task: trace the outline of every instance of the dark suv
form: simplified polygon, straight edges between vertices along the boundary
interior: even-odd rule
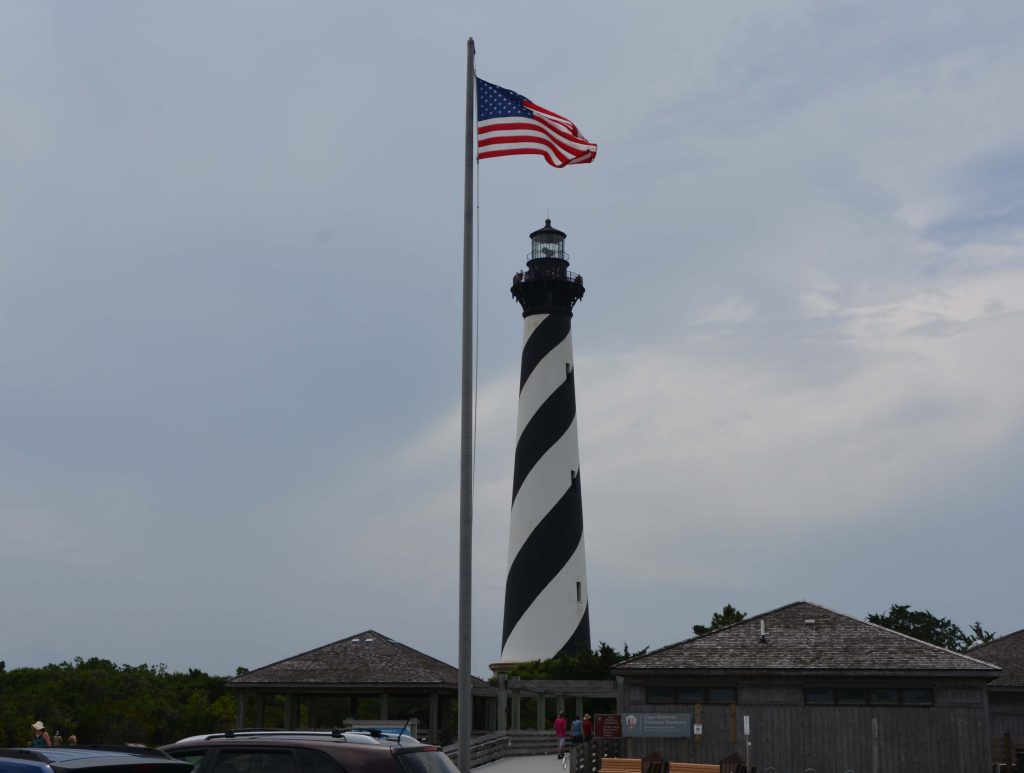
[[[136,747],[67,746],[0,749],[0,773],[190,773],[192,767],[155,749]]]
[[[409,737],[369,731],[343,732],[302,732],[231,731],[221,734],[187,739],[160,748],[172,757],[191,763],[194,773],[458,773],[457,768],[438,747],[421,743]]]

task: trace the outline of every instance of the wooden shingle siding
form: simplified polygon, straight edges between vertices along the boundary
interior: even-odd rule
[[[732,752],[746,755],[745,740],[742,734],[742,717],[747,714],[751,719],[752,761],[761,771],[771,765],[777,770],[842,770],[871,771],[875,751],[872,740],[877,720],[879,770],[908,770],[944,773],[971,773],[987,769],[987,762],[978,765],[977,760],[987,760],[989,741],[984,730],[984,713],[980,710],[959,709],[939,712],[929,709],[809,707],[784,709],[738,706],[735,742],[730,741],[731,723],[729,707],[704,707],[702,719],[704,733],[699,744],[659,739],[637,739],[632,753],[641,756],[656,752],[673,759],[685,755],[686,759],[704,762],[720,760]]]
[[[623,662],[612,670],[624,679],[624,710],[642,712],[680,711],[699,717],[704,731],[699,741],[635,739],[630,754],[641,757],[655,750],[674,761],[716,762],[733,753],[747,757],[742,717],[751,717],[751,762],[761,771],[773,766],[776,771],[920,771],[930,773],[978,773],[989,769],[991,744],[985,685],[1000,673],[996,667],[975,657],[952,652],[806,602],[799,602],[717,631],[684,641]],[[730,686],[736,689],[735,705],[664,703],[668,696],[690,695],[712,686]],[[806,689],[821,690],[829,703],[806,703]],[[659,686],[657,703],[647,703],[647,686]],[[921,690],[931,705],[909,705]],[[885,704],[892,695],[903,705]],[[842,703],[843,698],[864,703]],[[761,639],[761,620],[766,634]]]
[[[1008,734],[1013,737],[1024,736],[1024,693],[1010,694],[990,694],[989,700],[990,734],[993,738],[998,738]]]

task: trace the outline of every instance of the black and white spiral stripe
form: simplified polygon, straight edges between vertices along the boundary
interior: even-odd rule
[[[505,599],[502,662],[515,662],[551,658],[563,651],[572,652],[590,648],[583,526],[570,317],[569,313],[532,314],[525,317],[509,550],[509,563]]]

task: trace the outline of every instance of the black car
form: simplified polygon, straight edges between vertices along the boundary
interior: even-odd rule
[[[169,755],[194,765],[194,773],[458,773],[457,768],[438,747],[421,743],[409,737],[371,731],[340,732],[264,731],[231,731],[222,734],[190,738],[160,748]]]
[[[0,773],[190,773],[192,767],[157,750],[142,747],[76,746],[60,747],[36,747],[0,749]]]

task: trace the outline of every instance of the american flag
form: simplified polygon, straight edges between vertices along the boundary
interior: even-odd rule
[[[549,164],[556,167],[563,167],[570,164],[589,163],[596,157],[597,146],[582,136],[574,123],[562,116],[536,104],[520,94],[477,78],[478,159],[508,155],[533,154],[543,155]]]

